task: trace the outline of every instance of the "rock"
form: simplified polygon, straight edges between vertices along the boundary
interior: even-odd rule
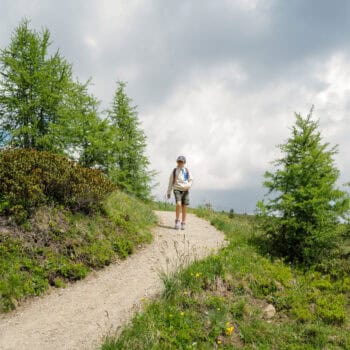
[[[281,283],[277,281],[275,281],[276,288],[279,290],[283,290],[284,288],[282,284],[283,283]]]
[[[276,309],[275,308],[272,304],[268,304],[263,310],[263,312],[264,318],[269,319],[273,318],[274,317],[276,313]]]

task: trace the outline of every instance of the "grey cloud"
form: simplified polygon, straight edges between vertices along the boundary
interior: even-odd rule
[[[75,65],[76,70],[85,79],[90,76],[103,76],[105,81],[120,78],[130,81],[130,90],[136,97],[138,102],[143,108],[160,102],[182,83],[194,67],[210,67],[234,61],[239,63],[250,76],[246,89],[260,88],[266,80],[297,73],[306,74],[313,61],[305,61],[311,57],[319,61],[332,50],[348,48],[349,40],[348,34],[350,27],[349,19],[350,3],[345,0],[327,1],[329,0],[259,1],[256,10],[246,11],[236,4],[240,2],[200,0],[188,2],[176,2],[160,0],[147,2],[144,6],[139,5],[130,22],[116,32],[103,32],[98,29],[103,26],[105,19],[100,17],[98,10],[99,2],[93,1],[62,1],[54,4],[44,1],[29,2],[4,0],[1,5],[4,13],[10,13],[10,22],[3,21],[2,29],[8,23],[13,27],[20,18],[28,14],[33,20],[33,24],[39,27],[43,25],[51,28],[55,42]],[[91,54],[91,48],[84,46],[83,35],[96,32],[100,36],[96,39],[104,43],[97,55]],[[125,66],[133,64],[139,73],[133,80],[124,75]],[[111,6],[111,11],[117,13],[125,1],[120,1]],[[109,21],[118,21],[118,16],[110,16]],[[98,87],[101,97],[104,91],[103,87]],[[113,83],[107,83],[110,88]]]
[[[350,145],[348,139],[350,119],[347,111],[350,99],[344,92],[334,97],[334,91],[327,92],[334,81],[323,76],[324,65],[335,55],[341,53],[349,58],[350,2],[346,0],[293,0],[289,1],[271,0],[255,0],[256,7],[246,8],[241,1],[217,0],[170,1],[160,0],[137,2],[130,0],[74,0],[50,1],[0,0],[0,48],[8,43],[10,34],[21,18],[28,16],[37,30],[46,25],[52,32],[53,48],[59,48],[68,61],[73,63],[74,71],[81,81],[93,77],[92,91],[103,101],[103,108],[109,105],[117,78],[128,81],[128,92],[139,107],[140,117],[149,138],[149,154],[155,168],[161,170],[160,183],[165,181],[177,153],[187,153],[192,162],[200,186],[194,192],[198,202],[204,192],[209,199],[219,199],[229,207],[241,203],[242,210],[251,210],[260,194],[261,174],[276,154],[274,145],[283,141],[288,136],[288,127],[293,121],[293,111],[306,113],[312,104],[316,102],[316,116],[321,118],[321,126],[330,142],[340,144],[340,154],[337,160],[343,173],[342,181],[350,177],[346,166],[350,160],[346,152]],[[229,184],[226,190],[205,188],[219,182],[220,175]],[[333,114],[342,114],[342,120],[334,121]],[[326,103],[319,95],[327,91]],[[164,191],[163,184],[157,191],[159,197]],[[229,179],[233,173],[237,173],[237,180]],[[199,181],[207,176],[209,182]]]

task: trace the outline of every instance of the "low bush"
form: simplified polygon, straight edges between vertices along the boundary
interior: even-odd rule
[[[40,152],[35,150],[21,149],[0,150],[0,213],[14,216],[16,221],[23,222],[32,213],[35,208],[45,205],[62,205],[74,211],[78,211],[91,212],[100,207],[100,204],[107,194],[113,191],[115,187],[104,175],[103,173],[96,169],[84,168],[72,161],[64,157],[47,152]]]

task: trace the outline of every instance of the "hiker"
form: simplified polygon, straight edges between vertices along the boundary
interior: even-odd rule
[[[179,156],[177,159],[177,167],[173,169],[169,179],[169,184],[167,194],[167,198],[170,199],[172,189],[174,193],[176,204],[176,210],[175,229],[180,229],[184,230],[186,223],[186,209],[189,204],[189,191],[192,185],[193,179],[191,174],[185,166],[186,162],[186,158],[183,156]],[[182,211],[182,216],[181,227],[180,224],[180,214]]]

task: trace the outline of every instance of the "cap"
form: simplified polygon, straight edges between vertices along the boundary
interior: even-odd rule
[[[179,161],[183,161],[181,162],[186,163],[186,159],[185,156],[180,156],[177,158],[177,162]]]

